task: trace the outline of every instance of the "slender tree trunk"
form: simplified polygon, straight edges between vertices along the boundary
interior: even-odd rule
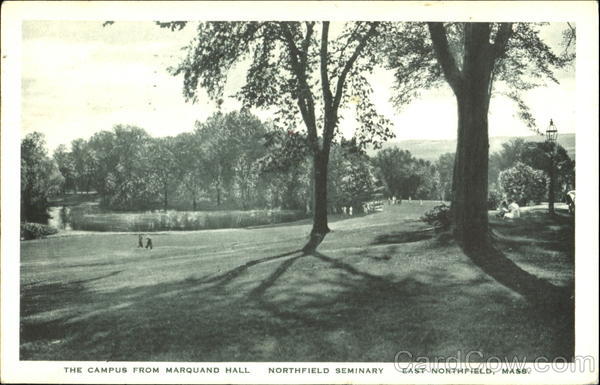
[[[168,205],[168,185],[166,182],[164,185],[164,201],[163,203],[164,207],[164,211],[167,211]]]
[[[550,154],[549,182],[548,200],[549,200],[548,206],[549,212],[553,216],[555,212],[554,208],[555,194],[555,172],[554,168],[555,168],[554,160],[555,148],[553,143]]]
[[[217,199],[217,206],[220,206],[221,204],[221,203],[220,186],[218,182],[216,187]]]
[[[193,194],[192,203],[193,211],[196,211],[197,207],[197,205],[195,193]]]
[[[313,214],[313,227],[310,234],[310,238],[307,244],[303,248],[303,252],[308,253],[313,252],[323,240],[326,234],[330,232],[328,225],[327,208],[327,178],[329,155],[329,148],[325,148],[316,152],[313,156],[314,189],[313,194],[314,199]]]

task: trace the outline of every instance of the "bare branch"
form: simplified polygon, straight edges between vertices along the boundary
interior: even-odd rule
[[[457,65],[454,57],[450,51],[445,29],[442,22],[429,22],[428,26],[433,44],[436,57],[442,68],[442,70],[448,82],[456,93],[461,88],[463,76]]]

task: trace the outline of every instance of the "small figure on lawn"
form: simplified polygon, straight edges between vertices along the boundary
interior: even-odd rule
[[[518,204],[514,201],[512,201],[508,206],[508,208],[509,212],[505,214],[504,218],[512,219],[519,218],[520,218],[520,208]]]
[[[146,239],[147,239],[147,242],[145,248],[148,249],[148,247],[151,251],[153,247],[152,240],[150,237],[149,235]]]
[[[503,200],[499,206],[497,216],[500,218],[504,218],[505,215],[509,212],[508,205],[506,201],[507,200]]]
[[[568,206],[568,209],[570,214],[574,214],[575,208],[575,190],[572,190],[567,193],[565,197],[565,200]]]
[[[143,235],[141,234],[139,234],[138,241],[138,248],[142,248],[144,247],[143,242]]]

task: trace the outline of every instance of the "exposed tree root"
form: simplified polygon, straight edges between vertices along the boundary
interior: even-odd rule
[[[309,237],[309,240],[306,245],[302,248],[302,252],[305,254],[311,254],[315,252],[317,247],[318,247],[323,240],[325,236],[325,234],[316,232],[312,232]]]

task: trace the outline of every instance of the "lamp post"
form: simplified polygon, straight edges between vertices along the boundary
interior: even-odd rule
[[[555,175],[554,155],[556,147],[557,135],[558,135],[556,126],[554,124],[551,118],[549,125],[546,131],[546,140],[550,147],[550,152],[549,183],[549,187],[548,200],[549,198],[548,209],[550,214],[554,215],[555,185]]]

